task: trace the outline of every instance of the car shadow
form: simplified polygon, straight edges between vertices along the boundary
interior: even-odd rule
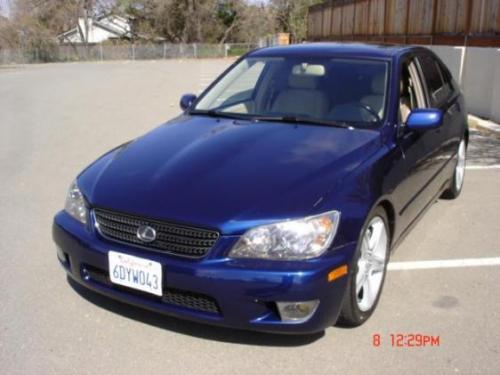
[[[67,281],[73,290],[90,303],[114,313],[149,325],[186,335],[203,339],[230,343],[263,346],[277,346],[288,347],[308,345],[314,342],[324,336],[324,332],[306,335],[286,335],[248,331],[228,328],[199,323],[168,316],[117,301],[97,293],[79,284],[67,275]]]

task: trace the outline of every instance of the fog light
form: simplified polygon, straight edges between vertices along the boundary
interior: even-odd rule
[[[66,263],[67,259],[66,260],[66,256],[65,254],[59,246],[55,247],[57,248],[57,256],[61,262]]]
[[[303,322],[307,320],[313,315],[317,308],[319,304],[319,300],[311,300],[313,301],[293,302],[276,302],[282,322],[299,323]]]

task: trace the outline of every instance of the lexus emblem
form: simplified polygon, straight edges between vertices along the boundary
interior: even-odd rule
[[[138,227],[137,232],[137,237],[142,241],[148,243],[153,242],[156,238],[157,234],[155,229],[147,225],[142,225]]]

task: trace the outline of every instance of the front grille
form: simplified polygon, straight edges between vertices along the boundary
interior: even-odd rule
[[[220,310],[216,302],[212,297],[205,295],[182,290],[164,287],[162,297],[157,296],[137,290],[115,284],[112,283],[107,273],[101,269],[87,265],[83,266],[83,274],[89,279],[117,290],[126,291],[127,293],[142,297],[147,299],[160,301],[163,303],[182,307],[193,310],[216,314],[220,314]]]
[[[219,237],[219,233],[215,231],[190,227],[132,216],[100,209],[94,209],[94,214],[98,230],[102,236],[108,239],[138,245],[159,251],[186,256],[195,257],[203,257],[212,248]],[[138,238],[137,233],[138,228],[144,225],[150,226],[156,230],[156,238],[154,241],[147,243]]]

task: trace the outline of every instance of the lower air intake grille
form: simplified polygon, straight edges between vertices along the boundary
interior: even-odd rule
[[[219,233],[215,231],[190,227],[133,216],[100,209],[94,209],[94,214],[98,230],[101,235],[108,239],[143,246],[158,251],[192,257],[203,257],[212,248],[219,237]],[[142,226],[148,226],[154,229],[156,233],[156,239],[151,242],[144,242],[137,235],[137,231]]]
[[[154,300],[158,300],[166,304],[178,306],[193,310],[216,314],[220,314],[219,308],[215,300],[211,297],[206,295],[170,288],[164,288],[162,297],[155,296],[151,294],[114,284],[110,280],[108,274],[103,270],[87,265],[83,266],[83,272],[87,277],[96,282],[118,290],[126,291],[128,293],[145,298]]]

